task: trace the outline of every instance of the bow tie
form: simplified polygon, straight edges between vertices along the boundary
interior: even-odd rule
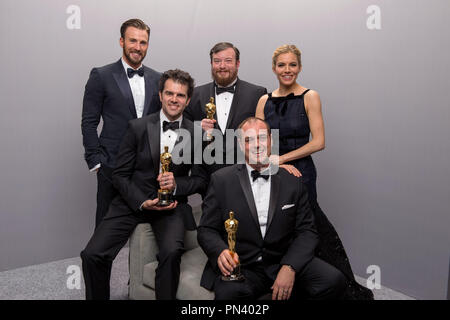
[[[167,121],[163,121],[163,132],[164,132],[170,129],[171,130],[175,130],[179,129],[179,121],[169,122]]]
[[[135,74],[137,74],[142,77],[143,75],[144,77],[144,68],[142,67],[137,70],[135,70],[131,68],[127,68],[127,72],[128,78],[132,78]]]
[[[269,175],[267,174],[261,174],[260,171],[254,170],[252,170],[251,173],[252,180],[254,181],[258,178],[260,177],[266,180],[267,181],[269,177]]]
[[[216,94],[219,95],[222,93],[226,92],[230,92],[230,93],[234,94],[235,90],[234,86],[226,87],[220,87],[216,86]]]

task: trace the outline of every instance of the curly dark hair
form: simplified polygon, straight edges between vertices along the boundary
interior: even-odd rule
[[[159,81],[159,92],[163,92],[166,81],[169,79],[173,80],[175,82],[188,86],[188,98],[191,98],[194,88],[194,80],[190,75],[188,72],[183,71],[179,69],[175,69],[173,70],[169,70],[164,72],[161,77]]]

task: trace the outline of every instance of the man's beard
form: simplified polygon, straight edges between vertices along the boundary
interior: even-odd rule
[[[212,77],[216,83],[220,86],[226,87],[227,86],[231,84],[237,77],[237,70],[236,70],[233,72],[230,71],[230,75],[228,77],[224,78],[220,78],[217,76],[216,75],[214,71],[212,69],[211,73]]]
[[[128,54],[127,49],[128,48],[124,48],[123,51],[123,53],[129,62],[131,62],[133,65],[138,66],[140,65],[145,57],[145,53],[143,54],[141,50],[140,54],[140,59],[137,61],[132,58],[130,54],[137,51],[129,52]]]

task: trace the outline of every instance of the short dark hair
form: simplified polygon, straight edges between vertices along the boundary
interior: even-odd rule
[[[159,81],[159,92],[163,92],[165,85],[166,81],[169,79],[173,80],[175,82],[188,86],[188,98],[191,98],[194,88],[194,80],[190,75],[189,73],[178,69],[173,69],[175,70],[169,70],[164,72],[161,77]]]
[[[141,30],[145,30],[147,33],[149,37],[150,33],[150,27],[141,20],[139,19],[129,19],[123,23],[120,29],[120,33],[122,38],[124,39],[126,30],[129,27],[134,27]]]
[[[212,63],[212,58],[213,54],[217,53],[226,49],[231,48],[235,51],[236,61],[240,61],[240,53],[237,47],[235,47],[232,43],[226,42],[220,42],[216,44],[215,44],[211,50],[210,51],[210,59]]]

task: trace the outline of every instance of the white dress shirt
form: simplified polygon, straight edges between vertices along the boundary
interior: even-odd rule
[[[250,172],[254,170],[250,165],[246,164],[247,169],[251,187],[257,211],[260,228],[263,239],[264,238],[266,231],[267,222],[268,218],[268,212],[270,201],[271,177],[269,168],[262,170],[260,174],[266,174],[270,177],[266,180],[262,178],[257,178],[254,182]]]
[[[234,94],[229,92],[224,92],[219,95],[215,94],[216,113],[217,119],[218,124],[223,134],[225,134],[226,126],[230,112]],[[230,86],[235,86],[237,79],[229,85]]]
[[[135,106],[137,117],[141,118],[143,114],[145,101],[145,80],[143,76],[142,77],[136,74],[131,78],[127,78],[129,82]],[[128,65],[122,57],[121,59],[126,75],[127,73],[127,69],[132,67]],[[142,65],[141,66],[135,70],[139,69]]]

